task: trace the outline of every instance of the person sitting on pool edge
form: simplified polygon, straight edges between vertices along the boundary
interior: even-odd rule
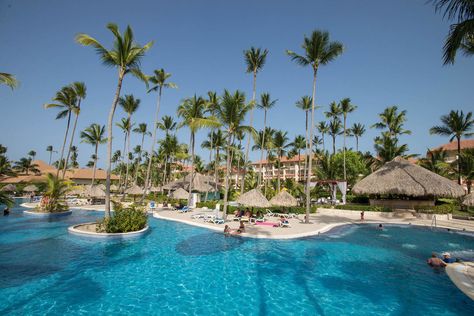
[[[451,258],[451,256],[449,252],[445,252],[443,253],[442,254],[443,259],[441,260],[447,264],[456,262],[457,261],[453,258]]]
[[[427,260],[427,264],[434,268],[444,267],[448,266],[447,265],[444,261],[437,257],[437,255],[434,251],[431,256],[432,257]]]
[[[243,221],[240,221],[240,225],[238,229],[237,230],[238,233],[242,233],[245,232],[245,226]]]

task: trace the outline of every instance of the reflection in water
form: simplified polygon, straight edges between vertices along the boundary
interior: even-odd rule
[[[183,255],[187,256],[191,256],[210,255],[216,253],[232,250],[238,247],[244,243],[244,239],[240,237],[226,237],[222,234],[212,233],[206,233],[197,235],[191,237],[178,243],[175,248],[177,252]],[[216,238],[216,235],[220,235],[220,238]]]

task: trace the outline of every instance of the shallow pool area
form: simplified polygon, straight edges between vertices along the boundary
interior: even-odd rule
[[[432,313],[439,315],[474,315],[474,302],[453,285],[444,271],[434,271],[426,265],[425,261],[432,251],[449,251],[453,254],[465,257],[474,254],[474,237],[451,232],[435,232],[422,228],[403,226],[387,226],[382,232],[373,226],[351,226],[339,228],[330,235],[285,241],[225,237],[221,234],[204,229],[179,223],[149,218],[150,232],[144,237],[128,240],[96,240],[68,234],[67,227],[77,223],[94,221],[103,216],[102,212],[75,210],[71,216],[48,219],[23,216],[21,207],[13,208],[10,216],[0,218],[0,315],[22,315],[43,314],[56,315],[101,314],[168,315],[172,313],[200,315],[284,315],[288,314],[309,315],[421,315]]]

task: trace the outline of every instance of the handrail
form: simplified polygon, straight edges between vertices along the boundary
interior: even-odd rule
[[[436,229],[437,227],[437,220],[436,215],[433,215],[431,225],[431,229],[433,229],[433,225]]]

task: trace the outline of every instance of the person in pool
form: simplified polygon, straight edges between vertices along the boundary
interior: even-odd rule
[[[4,211],[3,209],[3,214],[4,216],[8,216],[10,213],[10,211],[8,207],[5,207]]]
[[[457,261],[453,258],[452,259],[450,253],[446,252],[445,251],[442,255],[443,259],[442,260],[447,264],[453,263]]]
[[[437,257],[437,255],[434,251],[431,256],[432,257],[427,260],[427,264],[434,268],[446,267],[447,265],[444,261]]]

